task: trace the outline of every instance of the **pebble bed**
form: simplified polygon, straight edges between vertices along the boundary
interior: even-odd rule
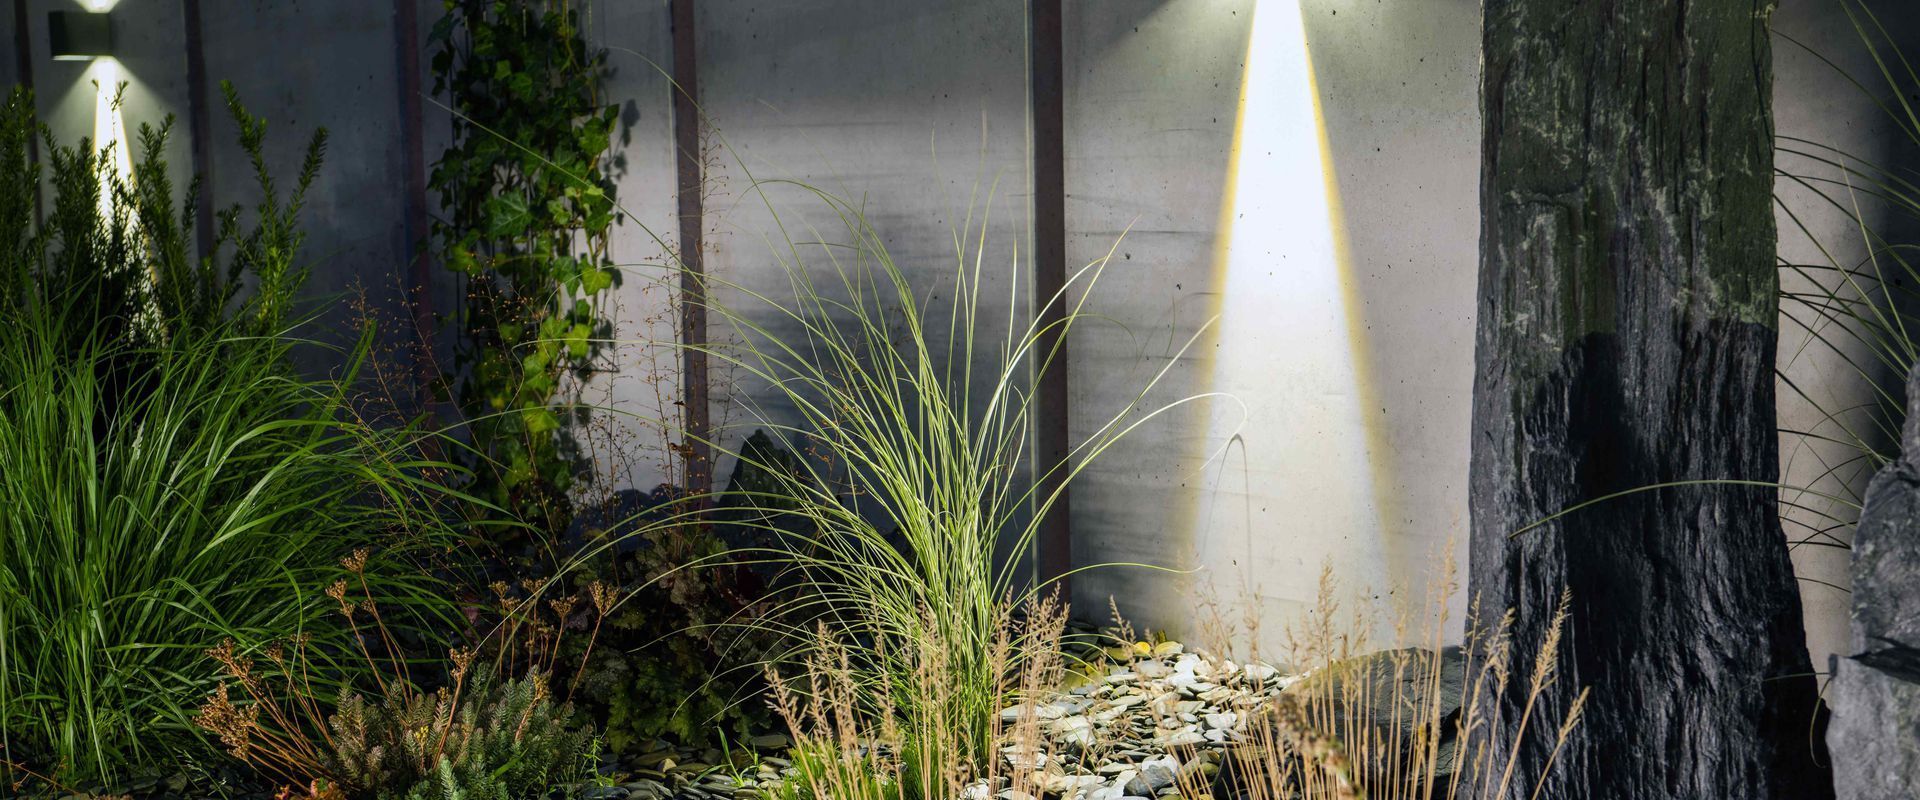
[[[1264,663],[1238,664],[1189,652],[1178,642],[1165,642],[1110,652],[1105,674],[1086,678],[1070,688],[1000,712],[1007,727],[1030,723],[1038,734],[1038,742],[1003,747],[1004,770],[1032,776],[1025,783],[1046,798],[1069,800],[1116,800],[1177,796],[1179,784],[1211,783],[1226,749],[1238,738],[1255,710],[1298,679]],[[745,769],[720,768],[724,753],[663,747],[640,757],[622,784],[587,790],[584,800],[727,800],[760,796],[789,777],[792,764],[779,756],[792,744],[785,735],[768,735],[750,741],[760,755]],[[1038,800],[1032,794],[1012,789],[1003,777],[996,784],[978,783],[968,787],[961,800]]]

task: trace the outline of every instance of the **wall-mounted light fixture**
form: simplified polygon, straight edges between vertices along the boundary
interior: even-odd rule
[[[50,11],[48,19],[50,51],[54,60],[71,61],[87,61],[113,55],[112,40],[112,27],[109,14],[71,11]]]

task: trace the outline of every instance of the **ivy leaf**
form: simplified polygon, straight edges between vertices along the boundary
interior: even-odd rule
[[[487,205],[490,235],[494,237],[509,238],[520,235],[532,220],[525,198],[517,195],[504,195],[488,198]]]
[[[502,482],[505,486],[510,488],[525,482],[533,477],[533,468],[524,453],[516,452],[509,458],[509,465],[502,475]]]
[[[589,215],[585,221],[585,226],[591,234],[598,235],[604,233],[613,220],[613,214],[608,209],[600,209]]]
[[[543,434],[557,429],[559,425],[558,420],[550,410],[543,406],[526,409],[523,415],[526,430],[532,434]]]
[[[576,258],[566,255],[560,255],[551,260],[548,274],[567,283],[569,289],[577,289],[574,284],[578,281],[580,266]]]
[[[525,402],[544,403],[546,399],[552,395],[556,383],[554,379],[549,373],[543,372],[528,376],[522,384],[520,396]]]
[[[519,341],[524,331],[524,325],[517,323],[502,323],[498,329],[502,340],[509,343],[515,343]]]
[[[450,253],[448,267],[454,271],[467,274],[472,274],[478,269],[478,263],[473,253],[464,246],[455,246]]]
[[[566,337],[566,342],[570,356],[576,360],[586,358],[589,353],[591,328],[584,324],[575,324],[569,331]]]
[[[595,123],[591,123],[585,126],[579,139],[579,146],[585,152],[591,154],[599,154],[608,149],[610,138],[607,129],[602,125]]]
[[[591,295],[598,294],[612,285],[614,276],[612,271],[597,268],[586,264],[581,271],[580,275],[581,287],[584,294]]]

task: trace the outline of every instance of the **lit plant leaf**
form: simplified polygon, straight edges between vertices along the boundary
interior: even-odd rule
[[[583,359],[588,356],[589,351],[591,328],[584,324],[575,324],[570,330],[566,338],[569,355],[575,359]]]
[[[537,407],[526,410],[523,415],[525,427],[528,432],[534,434],[541,434],[550,432],[558,428],[559,424],[557,417],[548,409],[544,407]]]
[[[589,265],[583,268],[580,275],[582,292],[588,295],[598,294],[612,285],[614,276],[612,271],[598,268]]]
[[[497,237],[511,237],[520,235],[526,228],[532,219],[525,198],[515,195],[504,195],[490,198],[487,202],[490,235]]]

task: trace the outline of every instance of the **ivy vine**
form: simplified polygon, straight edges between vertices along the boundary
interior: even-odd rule
[[[566,376],[585,377],[611,330],[602,302],[620,279],[609,255],[610,230],[619,218],[607,169],[619,109],[605,101],[606,51],[590,46],[582,34],[579,4],[568,0],[447,0],[445,15],[432,30],[434,89],[455,110],[451,144],[431,171],[430,182],[439,195],[443,215],[434,225],[434,240],[445,267],[460,275],[465,288],[456,366],[460,384],[456,397],[471,426],[476,495],[549,532],[563,531],[571,518],[568,490],[587,468],[566,432],[575,417],[564,397]]]

